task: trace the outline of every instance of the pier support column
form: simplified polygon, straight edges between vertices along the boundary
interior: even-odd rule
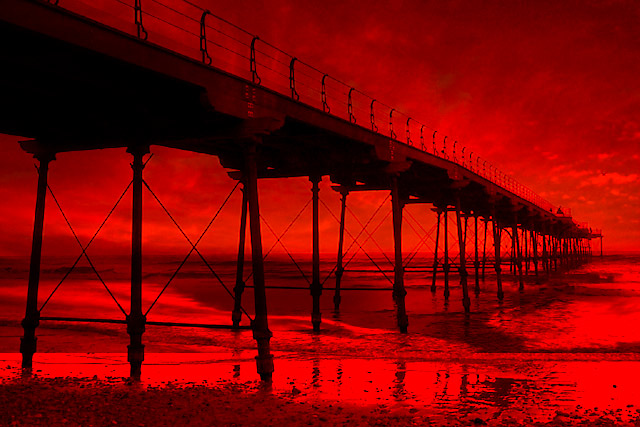
[[[556,236],[552,234],[550,243],[551,249],[551,267],[553,271],[557,271],[558,267],[558,240]]]
[[[245,243],[246,239],[247,207],[247,198],[246,181],[244,181],[242,191],[243,194],[242,201],[239,240],[237,260],[236,280],[234,290],[235,299],[234,302],[234,308],[232,314],[233,327],[238,328],[240,323],[242,314],[241,307],[242,295],[245,289],[244,274]]]
[[[552,267],[553,259],[553,237],[550,233],[552,232],[548,229],[548,233],[546,237],[547,243],[547,261],[546,259],[547,267],[547,276],[551,273],[553,266]]]
[[[559,240],[557,236],[552,236],[553,246],[553,259],[554,271],[558,271],[558,259],[559,255],[558,252]]]
[[[450,295],[449,284],[449,272],[450,270],[448,246],[448,207],[445,207],[443,216],[444,228],[443,232],[444,234],[444,257],[443,261],[444,281],[444,297],[447,301]]]
[[[501,235],[502,231],[499,225],[494,210],[493,217],[493,231],[495,255],[495,259],[494,268],[496,272],[497,292],[497,296],[500,301],[502,301],[504,297],[504,294],[502,286],[501,269],[501,261],[500,257],[501,243]]]
[[[130,311],[127,317],[127,332],[130,337],[130,343],[128,347],[128,360],[130,364],[130,377],[134,380],[140,380],[142,363],[144,359],[144,346],[142,342],[142,336],[145,331],[146,318],[142,312],[142,232],[143,196],[142,192],[143,178],[143,156],[149,153],[149,146],[133,146],[126,150],[134,156],[132,165],[133,173],[132,189],[133,193],[132,202],[132,242],[131,265],[131,286]]]
[[[270,340],[272,334],[268,327],[267,306],[265,286],[264,269],[260,222],[257,180],[256,149],[255,142],[247,147],[246,158],[247,183],[246,187],[248,206],[251,241],[255,308],[255,316],[252,324],[253,336],[257,343],[258,353],[256,357],[257,371],[263,381],[271,380],[274,369],[273,358],[270,352]]]
[[[483,244],[482,265],[482,273],[481,275],[483,280],[485,279],[486,257],[487,234],[488,223],[488,219],[484,218],[483,223],[484,221],[484,233]]]
[[[558,267],[558,245],[557,236],[553,235],[549,237],[551,238],[550,244],[551,248],[550,247],[551,253],[551,268],[553,271],[557,271]]]
[[[393,296],[397,310],[397,323],[399,328],[402,333],[406,333],[408,328],[408,317],[406,313],[405,302],[406,291],[404,285],[404,271],[402,251],[402,212],[404,203],[400,198],[398,186],[397,177],[393,176],[391,180],[392,209],[395,259],[394,274]]]
[[[513,274],[515,274],[516,270],[515,265],[515,235],[513,234],[513,230],[512,228],[511,241],[510,255],[509,266],[509,272]]]
[[[546,224],[543,224],[542,229],[542,263],[543,269],[548,276],[549,272],[549,263],[548,246],[547,241],[548,243],[547,229]]]
[[[466,226],[465,231],[463,235],[461,216],[461,210],[460,197],[456,196],[456,218],[458,235],[459,249],[459,268],[460,280],[463,296],[462,300],[465,313],[469,313],[470,309],[470,299],[468,293],[468,284],[467,277],[468,275],[466,267]]]
[[[538,234],[536,230],[532,229],[530,232],[530,238],[532,245],[532,249],[533,263],[535,275],[537,277],[539,273],[538,264],[539,260],[538,259]]]
[[[344,190],[341,190],[341,205],[340,224],[339,231],[338,252],[337,256],[336,279],[336,287],[333,299],[335,312],[339,311],[341,300],[340,289],[342,277],[344,273],[343,262],[343,253],[344,237],[345,225],[346,203],[348,191]]]
[[[480,267],[479,259],[478,236],[478,215],[474,212],[474,258],[475,280],[475,293],[477,296],[480,292],[479,279],[479,265]]]
[[[514,274],[518,273],[519,288],[520,290],[524,289],[524,286],[522,274],[522,261],[520,243],[519,235],[518,218],[517,211],[514,215],[514,225],[512,229],[514,246]]]
[[[311,318],[314,332],[319,332],[321,323],[320,300],[322,292],[322,285],[320,281],[319,236],[319,183],[322,178],[318,175],[309,176],[312,184],[312,273],[311,293],[313,300],[313,304]]]
[[[37,304],[40,273],[45,208],[45,204],[47,189],[48,169],[50,161],[55,159],[54,153],[43,153],[35,156],[39,163],[35,213],[33,233],[29,275],[25,316],[22,322],[22,326],[24,330],[24,335],[21,339],[20,351],[22,354],[22,369],[32,369],[32,357],[36,351],[37,341],[35,334],[36,329],[39,325],[40,314]]]
[[[437,223],[434,256],[432,276],[431,292],[434,293],[436,292],[436,280],[438,264],[438,250],[440,231],[440,226],[442,210],[437,209]]]
[[[528,238],[528,232],[523,223],[522,231],[523,239],[523,249],[524,265],[525,275],[529,275],[529,263],[530,259],[529,250],[529,246],[530,242]]]
[[[582,264],[585,260],[584,248],[583,239],[581,238],[576,238],[576,244],[578,256],[579,263]]]

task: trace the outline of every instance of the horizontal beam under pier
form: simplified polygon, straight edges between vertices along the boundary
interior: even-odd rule
[[[148,321],[147,320],[146,325],[161,326],[188,327],[211,329],[238,329],[251,330],[250,326],[243,326],[235,327],[232,325],[210,324],[187,323],[177,322],[170,322]],[[74,322],[81,323],[96,323],[119,324],[126,324],[127,320],[121,319],[85,318],[61,317],[41,317],[40,320],[45,321]]]

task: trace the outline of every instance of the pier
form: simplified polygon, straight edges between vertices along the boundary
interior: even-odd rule
[[[113,7],[128,14],[130,21],[102,20],[102,12],[75,0],[48,1],[6,0],[0,4],[0,35],[9,42],[0,53],[3,100],[0,115],[0,132],[23,136],[22,149],[36,159],[38,178],[29,281],[21,351],[23,368],[31,368],[40,321],[100,322],[125,324],[130,338],[128,353],[131,378],[140,379],[144,355],[145,325],[184,326],[235,330],[250,329],[257,344],[257,372],[263,380],[270,380],[274,371],[269,329],[262,234],[268,226],[260,216],[258,180],[308,177],[312,216],[310,238],[313,251],[309,285],[311,329],[322,334],[321,298],[333,298],[334,310],[339,310],[343,296],[342,278],[349,273],[344,227],[351,193],[379,191],[390,194],[377,209],[390,205],[393,228],[393,270],[384,270],[371,259],[376,268],[389,279],[398,330],[406,334],[410,327],[403,276],[416,272],[431,275],[425,285],[449,298],[449,280],[459,279],[465,313],[472,316],[469,292],[478,292],[487,268],[496,271],[496,298],[503,299],[502,270],[509,269],[523,288],[525,277],[576,268],[594,256],[592,242],[599,238],[602,256],[602,232],[573,219],[570,209],[553,205],[460,144],[406,112],[402,112],[292,56],[247,31],[187,1],[179,8],[163,1],[126,4],[113,0]],[[103,226],[85,244],[79,240],[47,180],[51,163],[65,152],[120,148],[131,154],[131,181],[105,219],[105,223],[123,197],[132,197],[131,230],[131,307],[122,307],[85,252]],[[155,146],[201,153],[217,158],[236,184],[231,193],[242,190],[236,280],[232,288],[223,282],[197,246],[216,216],[196,241],[191,240],[145,180],[144,171]],[[198,256],[229,294],[229,324],[215,325],[186,322],[150,322],[146,317],[170,284],[171,279],[149,307],[142,307],[143,277],[143,192],[149,192],[191,246],[188,256]],[[76,262],[85,258],[122,313],[120,320],[45,316],[44,307],[64,280],[48,296],[38,295],[45,206],[60,209],[81,250]],[[319,216],[322,199],[319,183],[328,176],[341,200],[341,212],[334,214],[340,230],[330,285],[321,278]],[[404,207],[415,204],[437,220],[435,229],[422,231],[424,244],[435,233],[432,265],[418,269],[409,266],[412,256],[427,249],[423,243],[406,257],[401,234],[409,213]],[[244,309],[243,290],[248,286],[254,287],[253,316]],[[353,239],[356,245],[373,238],[369,219]],[[245,247],[250,246],[251,266],[245,265]],[[177,31],[181,36],[168,39],[163,30]],[[251,283],[244,283],[248,266],[251,270]]]

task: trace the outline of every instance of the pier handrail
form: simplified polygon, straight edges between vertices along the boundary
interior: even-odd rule
[[[570,210],[563,207],[560,214],[554,205],[489,162],[476,154],[474,162],[471,153],[465,155],[466,147],[458,146],[459,157],[456,153],[456,142],[447,146],[445,133],[441,132],[440,142],[435,141],[437,130],[405,112],[382,102],[372,96],[292,55],[235,24],[188,0],[170,2],[166,0],[146,0],[143,7],[140,0],[111,0],[114,6],[108,10],[74,7],[77,2],[48,1],[52,6],[65,9],[138,37],[141,41],[158,45],[195,60],[245,79],[250,83],[268,88],[331,116],[338,117],[377,134],[384,134],[395,143],[411,146],[426,153],[456,164],[519,197],[554,215],[570,217]],[[127,8],[131,9],[131,21],[122,20],[119,27],[113,22],[106,23],[102,16],[105,12],[118,17],[126,15]],[[424,143],[423,132],[425,128],[434,132],[432,151]],[[376,125],[375,117],[389,117],[389,127]],[[405,129],[404,138],[394,133],[394,128]],[[421,136],[421,144],[410,138],[412,134]]]

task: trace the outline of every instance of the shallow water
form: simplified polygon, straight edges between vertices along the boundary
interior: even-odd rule
[[[477,296],[471,291],[472,313],[465,317],[461,303],[461,292],[454,277],[449,302],[444,302],[440,279],[436,294],[429,292],[430,278],[424,273],[407,273],[407,309],[410,319],[409,334],[401,335],[395,329],[395,312],[390,291],[344,291],[340,314],[332,312],[332,292],[325,291],[322,298],[323,330],[318,336],[310,331],[309,313],[311,300],[308,290],[268,290],[272,346],[275,356],[274,393],[289,393],[299,389],[299,399],[322,399],[388,407],[410,406],[443,418],[455,414],[474,414],[485,419],[549,420],[559,411],[597,409],[628,420],[637,415],[637,389],[640,382],[640,256],[608,256],[567,273],[526,278],[523,291],[511,276],[505,280],[505,301],[496,300],[494,276],[487,275]],[[255,345],[249,330],[240,332],[148,326],[144,337],[147,352],[143,373],[144,383],[180,382],[255,381]],[[34,363],[39,375],[126,376],[128,372],[125,351],[128,339],[124,325],[76,324],[42,321]],[[185,269],[150,312],[148,320],[229,324],[231,301],[222,288],[208,277],[206,270],[194,262]],[[2,377],[17,376],[20,327],[25,293],[23,281],[26,269],[20,260],[3,260],[4,277],[0,282],[2,309],[0,320]],[[90,271],[83,271],[64,283],[43,312],[43,316],[62,316],[123,318]],[[151,303],[172,272],[175,262],[157,258],[146,264],[150,273],[145,279],[145,308]],[[123,306],[127,307],[126,267],[113,259],[102,272]],[[272,264],[268,285],[291,286],[307,285],[294,268],[281,260]],[[379,274],[355,273],[346,275],[344,287],[390,287]],[[62,273],[59,263],[45,267],[41,295],[48,295]],[[214,265],[226,283],[233,284],[233,262]],[[251,288],[242,297],[251,316]]]

